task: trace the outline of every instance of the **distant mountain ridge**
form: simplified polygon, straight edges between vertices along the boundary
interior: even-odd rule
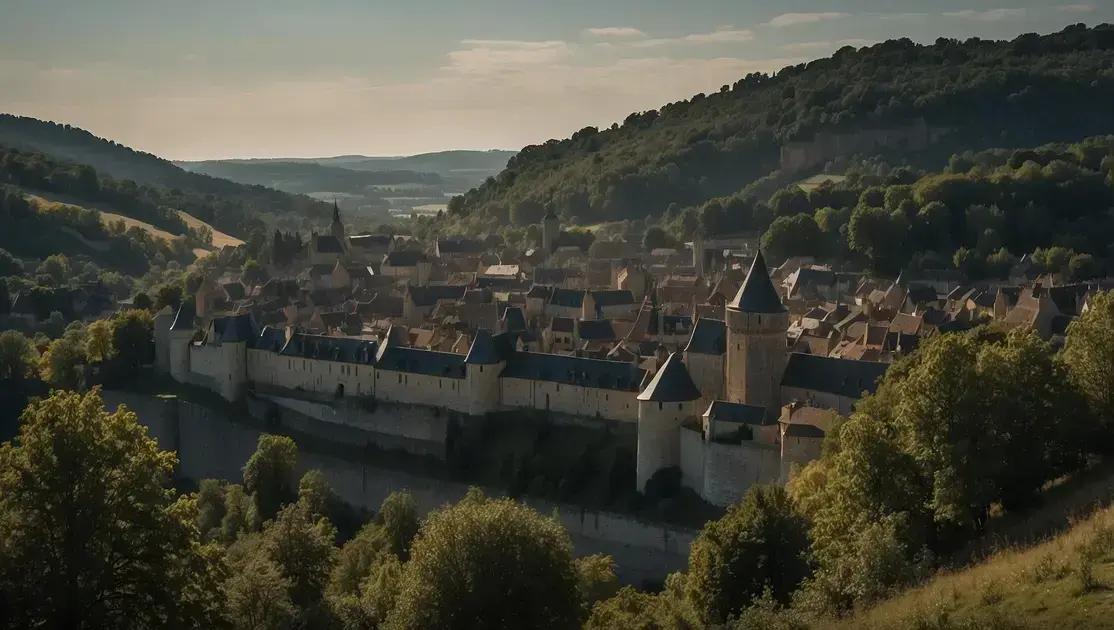
[[[149,153],[138,151],[75,126],[8,114],[0,114],[0,146],[45,154],[55,159],[92,167],[98,172],[120,180],[131,180],[140,185],[155,186],[183,193],[180,198],[192,196],[198,199],[219,198],[218,210],[223,210],[223,218],[211,210],[198,212],[198,208],[180,207],[185,211],[230,233],[243,235],[244,220],[268,213],[291,213],[323,217],[328,216],[329,206],[305,196],[295,195],[258,185],[248,185],[185,170],[169,161]]]
[[[251,158],[174,162],[188,171],[230,179],[237,182],[266,185],[289,192],[315,192],[326,191],[356,193],[368,187],[406,184],[439,185],[451,192],[459,192],[480,184],[486,179],[502,171],[516,151],[493,150],[452,150],[405,156],[376,156],[348,155],[327,157]],[[354,176],[346,173],[387,174]]]

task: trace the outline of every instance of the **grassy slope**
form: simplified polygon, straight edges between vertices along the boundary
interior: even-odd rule
[[[1083,510],[1096,502],[1107,506],[1082,519],[1075,519],[1063,532],[1034,545],[1015,545],[990,555],[984,560],[967,568],[941,574],[926,583],[830,626],[849,629],[929,628],[942,630],[953,628],[1114,628],[1114,507],[1110,507],[1110,496],[1114,488],[1114,472],[1109,465],[1102,465],[1062,488],[1053,488],[1043,509],[1011,522],[1006,518],[990,531],[991,540],[1026,540],[1054,528],[1057,521],[1064,523],[1067,514]]]

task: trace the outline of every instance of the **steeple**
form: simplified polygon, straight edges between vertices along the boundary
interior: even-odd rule
[[[760,250],[756,256],[745,280],[735,297],[727,306],[731,309],[753,313],[778,313],[787,312],[771,281],[767,266]]]
[[[335,198],[332,220],[330,228],[331,234],[340,242],[343,248],[345,241],[345,230],[340,217],[339,207]]]

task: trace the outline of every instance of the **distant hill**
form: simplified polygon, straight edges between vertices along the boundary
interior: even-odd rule
[[[222,160],[182,163],[183,167],[192,172],[230,180],[244,184],[259,185],[293,193],[338,192],[353,194],[362,194],[375,187],[408,184],[439,186],[443,183],[439,174],[401,170],[367,171],[322,165],[314,162],[274,161],[270,160],[222,161]]]
[[[939,39],[934,45],[919,45],[907,39],[893,40],[857,50],[847,46],[828,58],[785,68],[774,75],[752,73],[714,93],[636,113],[607,129],[585,128],[566,139],[523,148],[494,180],[481,185],[450,204],[450,216],[478,216],[493,225],[511,218],[519,225],[535,222],[549,208],[568,218],[577,217],[584,223],[662,215],[672,205],[691,208],[713,197],[733,194],[760,178],[784,176],[783,165],[799,180],[822,169],[826,160],[848,152],[867,154],[891,152],[907,160],[945,156],[968,149],[1029,146],[1114,132],[1114,25],[1089,28],[1079,24],[1050,35],[1025,34],[1011,41]]]
[[[380,157],[355,155],[309,158],[239,159],[176,163],[181,167],[191,171],[223,177],[242,182],[261,183],[269,177],[275,177],[275,188],[290,190],[295,185],[310,189],[305,192],[340,190],[326,187],[326,183],[342,177],[335,170],[294,170],[290,165],[315,165],[350,171],[390,174],[387,181],[353,179],[344,181],[365,182],[369,185],[412,183],[441,185],[449,191],[460,191],[479,184],[504,169],[515,152],[504,150],[451,150],[407,156]],[[277,164],[281,164],[281,174],[271,170]],[[293,177],[298,181],[292,182],[286,177]],[[430,175],[436,176],[436,180],[431,182]]]
[[[265,214],[293,213],[321,217],[328,216],[329,206],[304,196],[298,196],[257,185],[247,185],[198,173],[192,173],[154,155],[135,150],[76,127],[31,118],[0,114],[0,146],[45,154],[55,159],[91,167],[101,174],[120,180],[130,180],[142,185],[164,188],[170,191],[169,199],[180,209],[227,232],[240,236],[244,235],[245,222]]]

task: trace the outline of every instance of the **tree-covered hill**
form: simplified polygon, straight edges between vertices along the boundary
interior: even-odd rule
[[[142,186],[163,188],[168,204],[212,224],[219,229],[241,236],[245,235],[245,223],[265,213],[327,216],[330,209],[328,205],[300,195],[293,195],[257,185],[246,185],[202,174],[188,172],[157,156],[138,151],[73,126],[0,113],[0,145],[19,150],[44,154],[58,161],[70,162],[91,167],[101,174],[123,181],[129,180]]]
[[[498,176],[452,201],[450,212],[474,225],[497,225],[509,218],[519,225],[536,221],[548,208],[585,223],[662,214],[670,205],[693,206],[713,197],[731,194],[778,169],[781,149],[786,143],[813,140],[817,132],[853,133],[862,130],[900,127],[923,121],[937,137],[925,154],[933,159],[969,149],[1030,146],[1114,132],[1114,25],[1089,28],[1078,24],[1051,35],[1026,34],[1010,41],[940,39],[933,45],[918,45],[907,39],[893,40],[858,50],[846,46],[831,57],[785,68],[775,75],[753,73],[711,95],[702,94],[646,112],[637,112],[608,129],[584,128],[571,137],[524,148]]]

